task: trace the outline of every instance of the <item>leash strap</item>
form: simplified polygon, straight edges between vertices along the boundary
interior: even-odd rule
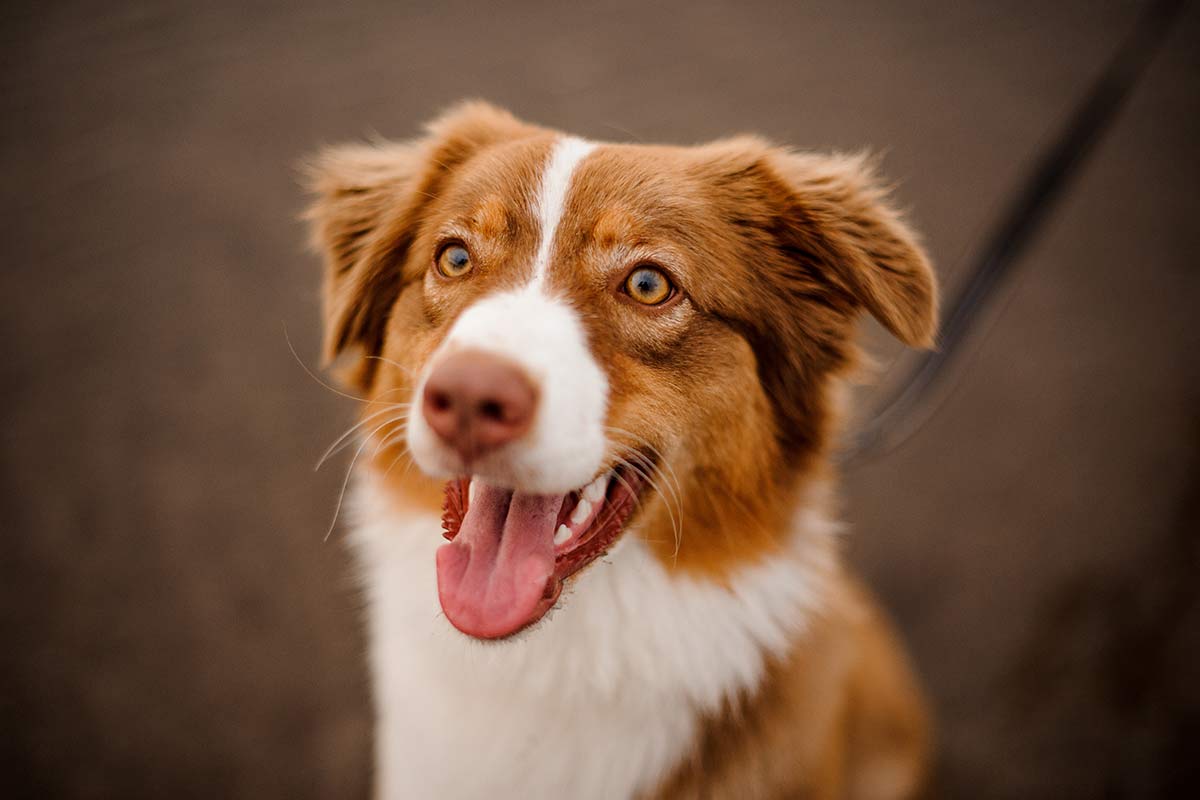
[[[920,428],[917,413],[956,356],[970,333],[982,307],[991,299],[1004,279],[1008,277],[1035,235],[1112,122],[1162,44],[1183,7],[1186,0],[1161,0],[1148,4],[1131,32],[1058,134],[1041,155],[995,227],[969,273],[969,277],[944,315],[937,349],[921,353],[906,379],[860,428],[839,456],[842,464],[854,466],[892,451]]]

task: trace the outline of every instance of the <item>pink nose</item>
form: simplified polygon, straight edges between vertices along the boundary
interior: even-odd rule
[[[520,368],[498,357],[480,351],[466,350],[449,355],[435,367],[427,380],[422,399],[424,417],[429,425],[441,439],[458,453],[466,464],[487,453],[518,438],[530,428],[537,406],[537,391]]]

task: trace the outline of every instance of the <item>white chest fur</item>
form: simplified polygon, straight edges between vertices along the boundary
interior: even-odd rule
[[[376,782],[379,798],[622,798],[652,789],[690,751],[703,713],[717,709],[724,698],[759,683],[767,654],[782,652],[818,602],[827,546],[780,556],[737,573],[726,587],[669,573],[629,531],[612,553],[579,575],[557,611],[513,640],[488,644],[462,635],[443,618],[437,598],[434,553],[442,542],[439,518],[428,514],[401,514],[369,475],[363,475],[356,490],[352,543],[359,562],[369,606],[370,655],[376,713]],[[814,514],[800,514],[796,540],[828,539],[834,526]]]

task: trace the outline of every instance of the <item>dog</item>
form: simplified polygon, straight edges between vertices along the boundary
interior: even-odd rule
[[[483,102],[468,102],[443,113],[415,140],[330,147],[309,162],[312,240],[324,257],[324,352],[350,393],[362,400],[349,539],[363,578],[375,712],[376,793],[379,798],[911,798],[922,790],[930,773],[931,726],[918,682],[884,614],[839,561],[832,458],[848,380],[859,361],[854,330],[864,310],[910,347],[933,345],[938,293],[929,261],[862,156],[801,154],[746,135],[689,148],[593,142],[530,124]]]

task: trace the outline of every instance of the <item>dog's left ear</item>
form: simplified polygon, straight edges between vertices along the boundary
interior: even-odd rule
[[[785,192],[782,235],[789,249],[820,265],[827,278],[866,309],[890,332],[909,346],[932,347],[937,326],[938,298],[933,269],[916,236],[888,202],[886,189],[880,184],[867,157],[794,153],[772,149],[766,157],[766,167],[782,181]]]

